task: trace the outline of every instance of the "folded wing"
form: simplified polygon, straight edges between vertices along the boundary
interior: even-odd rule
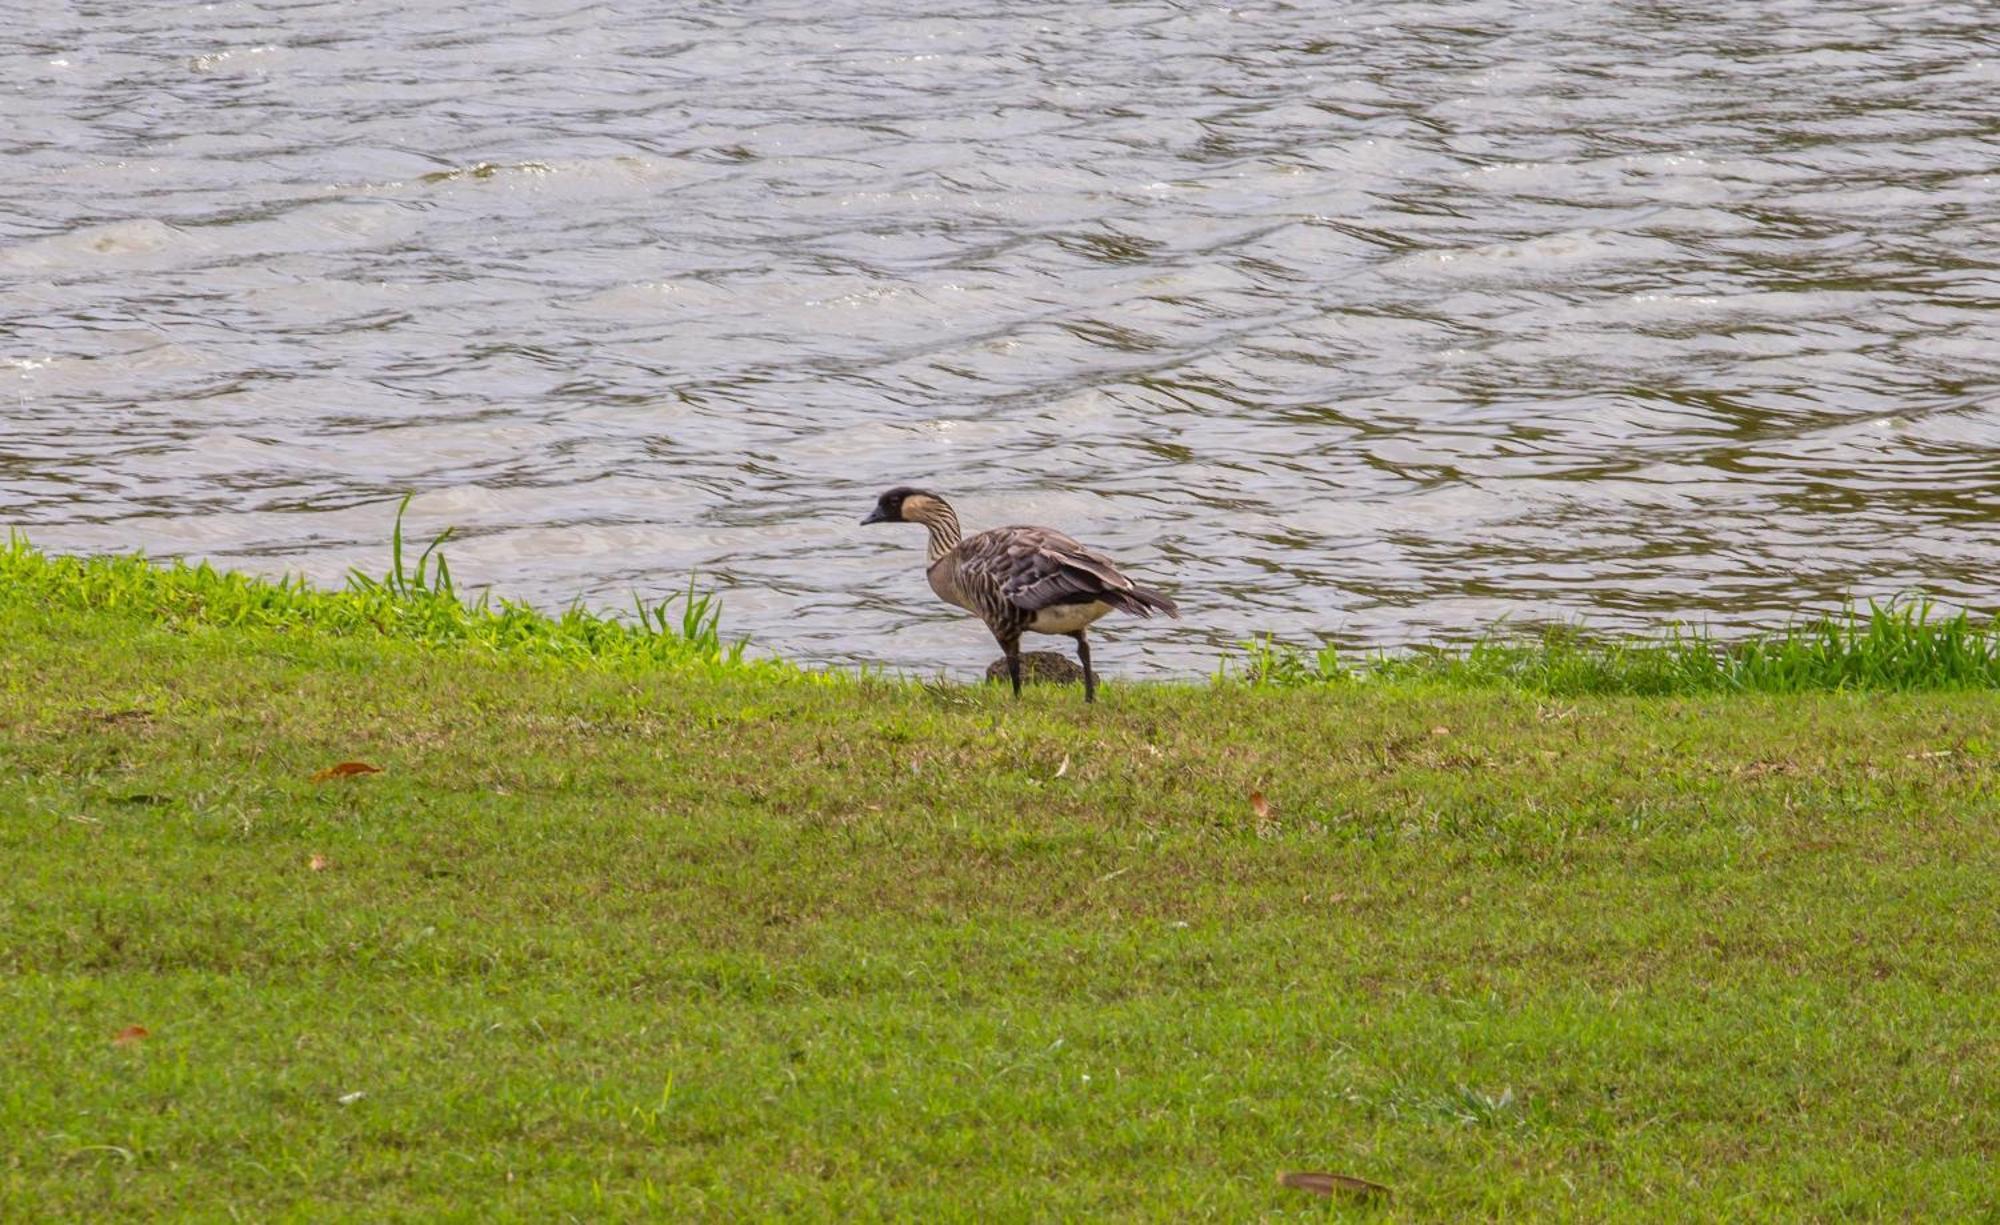
[[[1120,610],[1147,618],[1157,611],[1178,617],[1177,605],[1161,593],[1139,586],[1123,575],[1109,558],[1052,529],[1037,527],[1008,527],[985,532],[964,541],[959,548],[961,571],[977,581],[991,582],[1005,600],[1029,615],[1055,605],[1100,602]]]

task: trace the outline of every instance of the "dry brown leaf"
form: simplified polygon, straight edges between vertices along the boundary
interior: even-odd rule
[[[1260,820],[1268,820],[1270,816],[1270,805],[1261,790],[1251,792],[1249,799],[1251,808],[1255,816]]]
[[[1430,728],[1430,735],[1439,737],[1450,735],[1450,728],[1441,725]]]
[[[1284,1186],[1330,1197],[1338,1193],[1362,1197],[1370,1197],[1389,1194],[1390,1187],[1350,1175],[1326,1172],[1288,1172],[1280,1174],[1280,1182]]]
[[[311,777],[312,782],[323,782],[338,778],[382,772],[381,768],[361,761],[345,761],[318,772]]]
[[[314,853],[309,860],[309,869],[315,872],[325,871],[329,866],[329,860],[322,854]]]
[[[112,1038],[113,1044],[121,1046],[127,1046],[151,1037],[150,1032],[146,1027],[134,1024],[121,1030]]]

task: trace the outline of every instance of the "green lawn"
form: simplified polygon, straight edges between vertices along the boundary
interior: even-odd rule
[[[1502,685],[1110,686],[1092,709],[1071,690],[1002,694],[891,682],[809,683],[775,668],[572,664],[383,638],[181,624],[16,595],[0,609],[0,1216],[420,1217],[1131,1217],[1994,1218],[2000,1137],[2000,694],[1975,692],[1549,698]],[[1277,1185],[1281,1170],[1340,1170],[1390,1185],[1386,1200],[1329,1202]],[[353,758],[383,772],[315,784],[314,772]]]

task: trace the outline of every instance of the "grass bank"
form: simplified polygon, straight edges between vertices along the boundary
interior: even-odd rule
[[[2000,1121],[2000,821],[1994,801],[2000,698],[1971,684],[1651,696],[1413,674],[1252,684],[1109,686],[1097,708],[1042,690],[1017,705],[991,690],[833,679],[733,656],[707,613],[623,627],[437,604],[437,577],[326,594],[124,562],[64,563],[13,550],[0,582],[0,1216],[754,1215],[980,1217],[1343,1215],[1371,1218],[1991,1216]],[[1386,1199],[1323,1201],[1277,1185],[1280,1170],[1339,1170],[1390,1185]],[[382,772],[313,781],[327,766],[356,759]]]

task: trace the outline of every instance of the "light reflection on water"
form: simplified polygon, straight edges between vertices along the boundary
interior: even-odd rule
[[[0,53],[10,90],[0,143],[0,518],[49,548],[184,553],[335,581],[349,564],[380,566],[393,498],[414,489],[413,530],[460,526],[454,571],[546,605],[672,591],[695,569],[726,588],[726,625],[791,656],[968,670],[992,654],[980,631],[930,601],[916,535],[856,526],[880,487],[914,481],[954,494],[967,524],[1048,521],[1102,546],[1182,600],[1184,622],[1111,631],[1100,659],[1122,674],[1196,671],[1253,631],[1386,646],[1559,617],[1615,629],[1691,619],[1730,629],[1916,587],[1989,611],[2000,491],[2000,49],[1980,4],[1579,5],[1362,3],[1331,7],[987,4],[910,19],[899,6],[758,4],[690,15],[635,1],[412,6],[366,3],[36,8]]]

